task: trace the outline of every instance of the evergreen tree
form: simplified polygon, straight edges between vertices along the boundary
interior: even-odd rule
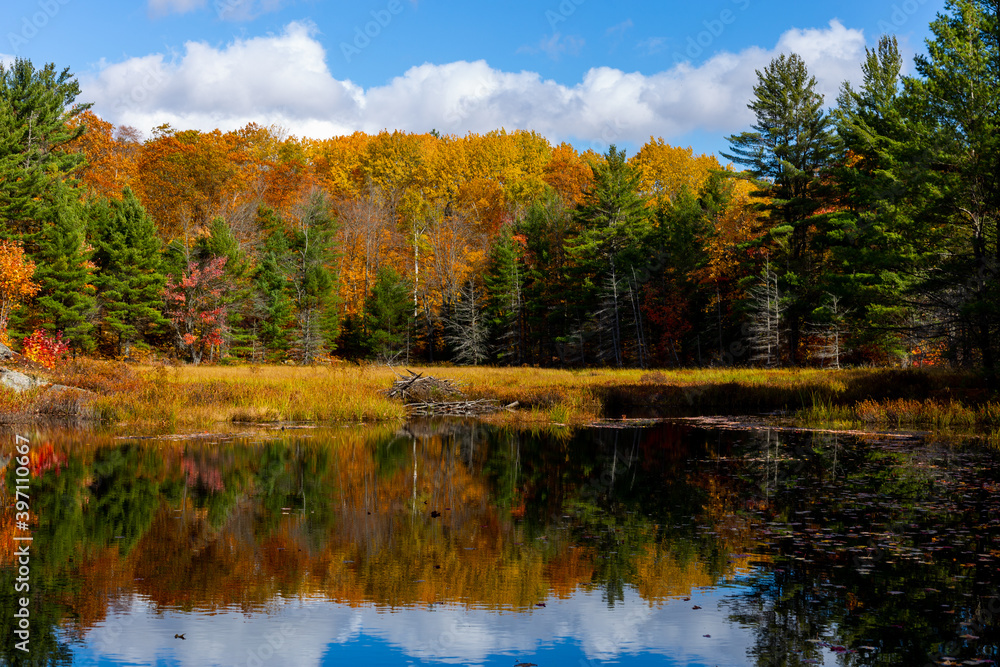
[[[523,319],[523,296],[524,268],[522,256],[524,236],[515,235],[508,224],[502,228],[498,237],[491,248],[483,278],[485,286],[485,295],[483,307],[483,316],[489,331],[497,359],[503,363],[520,364],[524,358]]]
[[[293,323],[294,305],[288,291],[293,259],[291,255],[286,235],[281,227],[281,222],[272,212],[262,212],[262,221],[268,231],[253,278],[256,291],[257,337],[261,347],[260,356],[264,358],[270,356],[280,358],[287,354],[290,346],[289,330]]]
[[[782,289],[790,296],[787,314],[790,362],[797,363],[802,323],[811,311],[817,293],[813,280],[817,273],[819,257],[810,251],[810,227],[816,222],[811,218],[823,204],[821,176],[838,154],[840,147],[829,116],[823,111],[824,97],[816,91],[816,79],[810,75],[802,58],[792,54],[778,56],[762,71],[757,71],[758,81],[754,88],[754,98],[748,105],[757,118],[753,130],[729,137],[731,151],[722,156],[748,168],[749,174],[760,181],[761,193],[771,198],[768,208],[775,225],[770,232],[770,239],[781,252],[775,264],[784,264],[780,279]]]
[[[915,150],[926,154],[925,167],[930,179],[930,195],[921,215],[931,221],[946,221],[947,238],[934,271],[920,289],[926,303],[934,307],[936,318],[964,332],[971,347],[975,347],[992,389],[998,388],[996,339],[1000,333],[1000,149],[1000,0],[948,0],[945,11],[931,25],[932,38],[927,43],[927,54],[916,57],[916,76],[905,79],[907,112],[913,122],[908,143]]]
[[[207,235],[200,238],[196,244],[194,254],[197,260],[203,264],[215,258],[226,257],[224,281],[227,285],[222,304],[225,308],[226,317],[222,327],[222,337],[223,343],[219,352],[221,358],[231,355],[242,356],[251,352],[253,345],[253,332],[254,312],[251,279],[251,263],[235,236],[229,223],[221,217],[215,217],[210,224]]]
[[[94,264],[90,261],[92,250],[86,240],[86,229],[80,204],[70,199],[71,193],[66,186],[56,182],[54,186],[56,204],[49,211],[51,216],[34,239],[36,250],[33,258],[37,266],[35,278],[40,287],[33,315],[37,324],[51,332],[60,331],[71,344],[73,352],[91,352],[95,347],[93,318],[96,310],[93,282]]]
[[[335,287],[336,279],[333,268],[335,257],[334,239],[336,227],[325,198],[319,194],[312,198],[293,228],[289,245],[293,260],[293,271],[291,275],[292,295],[295,307],[296,328],[294,350],[301,363],[314,363],[334,348],[339,331],[339,322],[336,307]]]
[[[169,324],[161,312],[163,289],[167,280],[161,269],[161,243],[154,223],[130,188],[125,187],[122,198],[95,208],[95,221],[96,251],[94,257],[98,270],[95,280],[102,315],[101,326],[114,338],[118,356],[128,356],[133,344],[144,345],[144,336],[159,326]]]
[[[407,342],[412,324],[412,286],[391,267],[381,267],[379,271],[374,285],[365,304],[365,318],[367,322],[367,339],[366,344],[369,354],[383,361],[390,362],[407,351]]]
[[[84,130],[82,125],[72,128],[66,123],[91,106],[74,102],[81,89],[67,68],[58,73],[52,63],[37,71],[30,61],[18,58],[9,66],[0,63],[0,218],[5,220],[4,233],[26,237],[39,232],[43,221],[52,219],[58,215],[48,212],[49,208],[61,206],[64,195],[56,187],[85,160],[81,154],[59,149],[80,136]]]
[[[567,245],[567,251],[578,259],[584,284],[591,292],[591,301],[596,300],[595,319],[598,324],[598,336],[609,343],[600,351],[605,359],[621,367],[624,363],[622,309],[626,307],[625,297],[626,285],[631,269],[641,261],[651,228],[645,201],[639,193],[640,172],[626,161],[624,152],[611,145],[603,162],[593,166],[594,179],[576,213],[580,228],[579,234]]]
[[[868,49],[862,66],[863,82],[858,91],[845,83],[835,112],[838,132],[850,157],[832,171],[839,194],[849,204],[825,219],[824,236],[833,257],[834,272],[822,279],[826,290],[843,301],[843,307],[855,313],[842,324],[853,331],[854,342],[887,359],[901,354],[901,330],[908,316],[907,292],[924,263],[926,247],[936,239],[931,227],[920,230],[917,225],[919,202],[925,200],[922,184],[926,183],[924,158],[907,147],[908,129],[900,98],[902,60],[895,37],[882,37],[875,49]]]
[[[517,223],[516,233],[524,241],[523,276],[522,288],[524,344],[522,362],[549,363],[558,360],[564,363],[578,360],[573,358],[574,351],[583,352],[583,346],[578,344],[579,338],[573,335],[574,329],[580,329],[587,315],[588,302],[581,282],[570,275],[571,258],[566,251],[569,239],[574,232],[574,219],[571,211],[567,210],[558,196],[550,193],[531,205],[523,219]]]

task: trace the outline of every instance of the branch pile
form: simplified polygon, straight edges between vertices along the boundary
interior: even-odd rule
[[[408,376],[401,375],[385,393],[390,398],[401,398],[407,406],[410,416],[477,416],[517,408],[517,403],[503,405],[492,399],[467,399],[454,380],[432,377],[407,369]]]

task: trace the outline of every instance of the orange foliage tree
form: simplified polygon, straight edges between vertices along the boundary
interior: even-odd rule
[[[138,177],[139,155],[143,147],[138,131],[128,126],[117,127],[102,119],[88,109],[70,122],[72,126],[82,125],[86,131],[66,147],[68,151],[81,153],[87,160],[77,173],[81,183],[90,195],[112,199],[120,199],[123,188],[135,183]]]
[[[7,328],[10,315],[16,308],[38,292],[39,286],[31,280],[36,266],[31,260],[25,257],[24,250],[20,243],[13,241],[0,241],[0,343],[9,344]]]

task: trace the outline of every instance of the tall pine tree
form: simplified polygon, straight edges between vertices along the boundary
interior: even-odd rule
[[[96,312],[95,290],[93,284],[94,265],[91,261],[92,249],[86,239],[86,227],[80,203],[71,199],[73,192],[66,186],[56,181],[53,188],[53,204],[49,211],[49,218],[34,238],[34,244],[37,249],[33,258],[37,265],[35,277],[40,287],[33,312],[34,323],[53,333],[60,331],[71,344],[74,352],[91,352],[95,347],[93,318]]]
[[[591,292],[598,338],[607,343],[598,347],[603,358],[619,367],[626,363],[622,312],[628,308],[627,284],[632,268],[642,260],[644,248],[651,230],[651,223],[645,201],[639,193],[640,171],[626,161],[625,152],[611,144],[603,162],[593,166],[594,178],[575,214],[581,230],[567,246],[567,251],[578,259],[583,282]]]
[[[752,177],[759,180],[762,194],[770,198],[767,206],[774,224],[768,237],[778,251],[775,263],[782,265],[779,282],[781,289],[789,295],[787,313],[789,361],[797,364],[803,326],[818,296],[814,278],[818,272],[818,257],[810,248],[813,217],[823,204],[821,177],[839,154],[840,147],[829,116],[824,111],[824,97],[816,91],[817,83],[799,55],[783,55],[773,60],[763,71],[757,71],[758,81],[753,90],[755,98],[747,105],[757,119],[751,131],[729,137],[731,150],[722,156],[746,167]]]
[[[102,206],[95,206],[94,226],[96,251],[94,257],[98,272],[95,278],[101,315],[101,328],[112,338],[118,356],[128,356],[134,344],[145,346],[145,336],[157,327],[167,325],[168,321],[162,314],[162,292],[167,280],[161,269],[161,244],[155,224],[130,188],[126,187],[121,200],[114,200]]]
[[[905,79],[907,110],[914,123],[910,141],[915,149],[924,153],[934,189],[925,211],[926,216],[947,221],[948,245],[942,249],[940,265],[923,287],[924,293],[937,308],[936,317],[967,324],[970,347],[975,348],[992,389],[999,388],[997,365],[997,338],[1000,333],[1000,0],[947,0],[944,12],[930,25],[933,38],[927,41],[927,53],[916,58],[916,76]]]
[[[310,200],[293,226],[289,245],[293,260],[293,271],[291,275],[292,296],[295,306],[296,327],[293,350],[301,363],[314,363],[333,350],[339,331],[339,322],[336,307],[336,277],[334,272],[335,248],[334,244],[336,225],[330,214],[328,203],[323,195],[314,195]]]
[[[84,132],[82,124],[72,129],[68,122],[91,106],[74,102],[80,91],[79,84],[68,69],[57,72],[53,63],[36,70],[30,61],[18,58],[11,66],[0,63],[0,218],[6,222],[3,233],[17,235],[28,241],[28,236],[40,232],[43,221],[52,219],[57,215],[48,210],[62,205],[63,196],[58,187],[84,160],[82,154],[59,150]]]

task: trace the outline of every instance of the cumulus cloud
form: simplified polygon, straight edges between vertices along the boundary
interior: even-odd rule
[[[807,64],[811,73],[817,78],[819,91],[825,95],[828,102],[835,100],[841,83],[846,80],[859,80],[861,72],[861,65],[864,55],[866,44],[863,32],[849,29],[834,19],[827,29],[792,29],[782,35],[775,50],[777,54],[793,52],[799,54]]]
[[[631,73],[608,67],[591,68],[575,85],[544,79],[536,72],[504,72],[482,61],[416,65],[383,85],[363,89],[349,80],[336,78],[327,65],[327,55],[310,24],[291,23],[279,34],[237,40],[222,47],[192,41],[172,60],[160,53],[117,63],[103,63],[94,75],[80,77],[84,100],[95,102],[95,110],[111,122],[132,125],[144,131],[166,122],[179,129],[235,129],[250,122],[281,125],[296,135],[320,138],[357,131],[377,132],[385,128],[424,132],[434,128],[446,133],[486,132],[499,128],[536,130],[554,141],[642,143],[652,136],[662,136],[668,141],[691,132],[734,133],[746,128],[754,121],[746,107],[759,70],[778,54],[795,51],[802,56],[831,104],[843,80],[858,80],[865,46],[864,34],[833,20],[826,29],[788,30],[773,48],[752,47],[737,53],[720,52],[698,64],[683,62],[657,74]]]

